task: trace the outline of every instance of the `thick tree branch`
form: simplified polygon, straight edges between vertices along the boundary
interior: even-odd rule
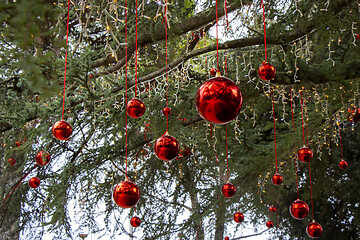
[[[270,230],[271,229],[267,229],[259,233],[248,235],[235,238],[233,238],[230,240],[235,240],[247,238],[255,236],[261,235],[266,232]]]

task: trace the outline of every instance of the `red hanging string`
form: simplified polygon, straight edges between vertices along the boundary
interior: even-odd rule
[[[226,137],[226,155],[227,171],[227,180],[229,180],[229,170],[228,155],[228,137],[227,128],[227,124],[225,125]]]
[[[305,115],[306,121],[305,119],[306,134],[307,147],[309,147],[309,143],[308,132],[308,122],[307,111],[306,100],[305,98],[304,105],[305,111]]]
[[[167,0],[165,3],[165,14],[164,18],[165,28],[165,48],[166,52],[165,56],[166,60],[166,82],[167,86],[166,93],[166,107],[168,107],[168,91],[169,87],[168,76],[168,54],[167,31]],[[166,131],[168,132],[168,124],[169,114],[167,114],[166,117],[167,126],[166,129],[167,129]]]
[[[216,40],[217,56],[217,69],[219,72],[219,53],[218,38],[218,0],[216,0]]]
[[[299,192],[298,183],[297,166],[297,162],[295,146],[295,139],[294,142],[294,155],[295,169],[296,181],[297,195],[297,199],[299,199]],[[291,110],[292,120],[294,132],[294,137],[296,133],[296,132],[294,120],[294,116],[293,103],[292,92],[292,88],[290,88],[290,94]]]
[[[313,221],[314,219],[314,212],[313,199],[312,184],[311,176],[311,172],[310,161],[308,163],[309,171],[309,175],[310,187],[311,199],[312,213]]]
[[[227,1],[225,0],[224,3],[225,13],[226,19],[226,23],[225,36],[227,36],[228,26],[229,26],[227,12]],[[225,75],[227,78],[227,51],[225,48],[225,53],[224,51],[225,55],[224,63],[225,69]]]
[[[277,154],[276,139],[276,123],[275,125],[276,121],[275,114],[274,99],[274,94],[273,89],[271,93],[272,95],[272,104],[273,114],[274,130],[274,136],[275,152],[275,158],[276,170],[276,174],[278,171],[278,167]]]
[[[135,44],[135,99],[137,95],[137,76],[138,60],[138,0],[136,0],[136,27],[135,25],[136,29]]]
[[[128,62],[127,58],[128,54],[128,47],[127,42],[128,44],[127,33],[127,16],[128,12],[127,4],[127,0],[125,0],[125,102],[127,105],[128,101],[128,93],[127,95],[128,87]],[[127,172],[127,166],[128,148],[128,141],[127,137],[128,133],[128,126],[127,128],[128,121],[128,117],[126,113],[125,114],[125,158],[126,170],[125,168],[126,179],[128,179]]]
[[[264,31],[264,38],[265,54],[265,61],[267,61],[267,51],[266,36],[266,24],[265,13],[264,4],[263,0],[261,0],[261,4],[263,11],[263,23],[264,27],[263,25]]]
[[[302,95],[303,91],[301,90],[300,89],[300,94],[301,98],[300,103],[301,101],[301,109],[302,125],[303,140],[303,144],[305,147],[305,136],[304,123],[303,104],[304,104]]]
[[[67,17],[67,23],[66,40],[66,46],[65,61],[64,78],[63,98],[62,118],[63,121],[64,119],[64,114],[65,102],[66,88],[65,90],[66,84],[66,77],[67,61],[67,57],[68,53],[67,48],[68,44],[69,26],[69,14],[70,4],[70,0],[68,0]]]
[[[343,150],[342,143],[341,130],[340,123],[338,124],[339,130],[340,143],[341,153],[341,157],[343,161]]]

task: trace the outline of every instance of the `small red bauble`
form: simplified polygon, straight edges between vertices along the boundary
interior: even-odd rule
[[[130,208],[134,206],[135,206],[138,201],[140,196],[140,192],[139,189],[136,184],[130,181],[124,181],[116,185],[113,192],[113,198],[116,204],[121,207],[124,208]]]
[[[8,162],[10,166],[14,166],[16,164],[16,160],[14,158],[10,158],[8,161]]]
[[[323,231],[323,230],[322,226],[319,223],[313,222],[311,223],[307,226],[306,231],[309,237],[313,238],[317,238],[320,237]]]
[[[297,154],[298,158],[301,162],[307,163],[308,162],[312,159],[313,155],[312,151],[307,147],[303,147],[301,148],[300,148]]]
[[[163,115],[165,116],[169,116],[171,113],[171,109],[169,107],[165,107],[162,111]]]
[[[273,79],[276,73],[275,67],[272,65],[266,62],[262,62],[264,63],[259,67],[258,72],[259,77],[263,80],[269,81],[269,80]]]
[[[274,206],[270,206],[269,209],[270,212],[272,212],[276,213],[277,211],[277,210]]]
[[[72,133],[72,128],[70,124],[67,122],[62,120],[55,123],[52,128],[52,133],[55,138],[59,140],[68,140]]]
[[[229,237],[226,236],[224,239],[225,240],[230,240]]]
[[[344,160],[343,160],[341,161],[340,161],[338,165],[340,167],[338,168],[344,169],[348,167],[348,163]]]
[[[272,179],[271,179],[273,184],[276,185],[280,185],[283,181],[283,177],[279,174],[277,173],[273,175]]]
[[[47,165],[50,161],[50,157],[49,153],[46,153],[45,155],[44,151],[39,151],[35,158],[35,159],[38,165],[43,166]]]
[[[267,221],[266,225],[268,228],[272,228],[274,225],[274,223],[273,222],[269,220],[270,221]]]
[[[18,147],[22,145],[23,143],[22,142],[18,140],[19,141],[16,141],[15,145]]]
[[[360,34],[359,32],[356,36],[356,39],[360,39]]]
[[[169,135],[165,134],[157,139],[154,146],[155,153],[157,157],[161,160],[165,161],[169,161],[175,159],[178,155],[180,150],[178,141],[173,137]]]
[[[304,201],[297,199],[290,205],[289,210],[290,213],[293,218],[300,220],[304,219],[307,215],[309,211],[309,207],[308,206]]]
[[[135,227],[139,227],[141,223],[141,219],[139,217],[135,216],[136,217],[132,217],[130,222],[131,226]]]
[[[233,217],[234,221],[238,223],[239,223],[243,222],[244,218],[244,217],[243,213],[239,212],[236,212]]]
[[[354,107],[356,106],[350,106],[352,107],[348,108],[348,120],[351,122],[356,123],[360,121],[360,108]]]
[[[234,196],[236,192],[236,188],[235,187],[232,183],[229,182],[227,183],[222,186],[222,190],[221,190],[223,195],[228,198],[230,198]]]
[[[32,188],[36,188],[40,186],[40,179],[36,177],[32,177],[29,181],[29,186]]]
[[[217,70],[215,68],[211,68],[210,70],[210,74],[214,76],[216,75]]]
[[[200,86],[197,91],[196,98],[196,107],[198,112],[202,118],[211,123],[216,124],[225,124],[231,121],[236,118],[240,111],[242,104],[243,98],[240,90],[238,86],[231,80],[227,78],[219,76],[221,77],[215,77],[208,80]]]
[[[134,98],[129,101],[128,101],[126,109],[127,115],[133,118],[139,118],[145,113],[146,107],[145,109],[145,104],[139,99]]]

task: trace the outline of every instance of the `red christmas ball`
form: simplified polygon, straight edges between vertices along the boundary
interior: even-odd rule
[[[235,187],[232,183],[229,182],[227,183],[222,186],[222,190],[221,190],[223,195],[227,198],[230,198],[234,196],[236,192],[236,188]]]
[[[244,221],[244,217],[243,213],[240,212],[236,212],[233,217],[234,221],[238,223],[240,223]]]
[[[226,240],[230,240],[228,236],[227,236],[223,239]]]
[[[14,158],[10,158],[8,161],[8,162],[10,166],[14,166],[16,164],[16,160]]]
[[[36,188],[40,186],[40,179],[36,177],[32,177],[29,181],[29,186],[32,188]]]
[[[359,32],[356,36],[356,39],[360,39],[360,34]]]
[[[344,169],[348,167],[348,163],[344,160],[343,160],[341,161],[340,161],[338,165],[340,167],[338,168]]]
[[[269,220],[270,221],[267,221],[266,225],[268,228],[272,228],[274,225],[274,223],[273,222]]]
[[[210,70],[210,74],[214,76],[216,75],[217,69],[215,68],[211,68]]]
[[[271,179],[273,184],[276,185],[280,185],[283,181],[283,177],[279,174],[277,173],[273,175],[272,179]]]
[[[134,98],[129,101],[128,101],[126,109],[127,115],[133,118],[139,118],[145,113],[146,107],[145,109],[145,104],[139,99]]]
[[[22,145],[23,143],[22,142],[18,140],[19,141],[16,141],[15,145],[18,147]]]
[[[356,106],[350,106],[352,107],[348,108],[348,120],[351,122],[356,123],[360,121],[360,108],[354,107]]]
[[[312,159],[313,155],[312,151],[307,147],[303,147],[301,148],[300,148],[297,154],[298,158],[301,162],[307,163],[308,162]]]
[[[277,211],[277,210],[274,206],[270,206],[269,209],[270,212],[272,212],[276,213]]]
[[[62,120],[55,123],[52,128],[52,133],[55,138],[59,140],[68,140],[72,133],[72,128],[70,124],[67,122]]]
[[[169,107],[165,107],[162,111],[163,115],[165,116],[169,116],[171,113],[171,109]]]
[[[134,206],[135,206],[138,201],[140,196],[140,192],[139,189],[136,184],[130,181],[123,181],[116,185],[113,192],[113,198],[116,204],[121,207],[124,208],[130,208]]]
[[[266,62],[262,62],[264,63],[259,67],[258,72],[259,77],[263,80],[269,81],[269,80],[273,79],[276,73],[275,67],[272,65]]]
[[[154,146],[155,153],[157,157],[161,160],[165,161],[169,161],[175,159],[178,155],[180,150],[178,141],[173,137],[169,135],[165,134],[157,139]]]
[[[308,236],[312,238],[316,238],[320,237],[323,231],[323,228],[322,227],[319,223],[313,222],[309,224],[306,229]]]
[[[223,77],[215,77],[208,80],[200,86],[197,92],[196,99],[196,107],[198,112],[202,118],[211,123],[216,124],[225,124],[231,121],[236,118],[240,111],[242,104],[243,98],[240,90],[238,86],[231,80],[227,78]]]
[[[295,218],[296,219],[300,220],[304,219],[307,215],[309,211],[309,207],[308,206],[304,201],[297,199],[290,205],[289,209],[291,216]]]
[[[39,151],[35,158],[35,159],[38,165],[43,166],[47,165],[50,161],[50,157],[49,153],[46,153],[45,155],[44,151]]]
[[[135,227],[139,227],[141,223],[141,219],[139,217],[135,216],[136,217],[132,217],[130,222],[131,226]]]

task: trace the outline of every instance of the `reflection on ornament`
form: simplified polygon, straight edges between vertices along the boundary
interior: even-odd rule
[[[272,212],[276,213],[277,211],[277,210],[274,206],[270,206],[269,209],[270,212]]]
[[[70,124],[67,122],[62,120],[55,123],[52,128],[52,133],[55,138],[59,140],[68,140],[72,133],[72,128]]]
[[[169,116],[171,113],[171,109],[169,107],[165,107],[162,111],[163,115],[165,116]]]
[[[290,213],[293,218],[300,220],[304,219],[307,215],[309,211],[309,207],[308,206],[304,201],[297,199],[290,205],[289,210]]]
[[[239,212],[236,212],[233,217],[233,220],[238,223],[239,223],[243,222],[244,218],[244,217],[243,213]]]
[[[130,222],[131,226],[135,227],[139,227],[141,223],[141,219],[139,217],[135,216],[136,217],[132,217]]]
[[[16,164],[16,160],[14,158],[10,158],[9,157],[8,162],[10,166],[14,166]]]
[[[267,221],[266,225],[268,228],[272,228],[274,225],[274,223],[273,222],[269,220],[270,221]]]
[[[165,133],[165,134],[157,139],[154,146],[155,153],[157,157],[161,160],[165,161],[169,161],[175,159],[178,155],[180,150],[178,141],[173,137]]]
[[[279,174],[277,173],[273,175],[272,179],[271,179],[273,184],[276,185],[280,185],[283,181],[283,177]]]
[[[264,63],[259,67],[258,72],[259,77],[263,80],[268,81],[274,78],[276,71],[274,66],[266,62],[262,62]]]
[[[128,115],[129,116],[133,118],[139,118],[144,114],[146,109],[145,106],[145,105],[140,99],[134,98],[135,99],[131,99],[127,104],[126,111]]]
[[[301,162],[307,163],[308,162],[312,159],[313,155],[312,151],[307,147],[303,147],[301,148],[300,148],[297,154],[298,158]]]
[[[360,121],[360,108],[354,107],[356,106],[350,106],[352,107],[348,108],[348,120],[351,122],[356,123]]]
[[[34,177],[30,179],[29,182],[29,186],[32,188],[36,188],[40,186],[40,179],[36,177]]]
[[[221,190],[223,195],[227,198],[230,198],[234,196],[236,192],[236,188],[235,187],[232,183],[229,182],[227,183],[222,186],[222,190]]]
[[[130,181],[124,181],[116,185],[113,192],[113,198],[116,204],[121,207],[124,208],[130,208],[134,206],[138,201],[140,196],[140,192],[139,189],[136,184]]]
[[[343,160],[341,161],[340,161],[338,165],[340,167],[338,168],[344,169],[348,167],[348,163],[344,160]]]
[[[50,161],[50,157],[49,153],[46,153],[45,155],[44,151],[39,151],[35,158],[35,159],[38,165],[43,166],[47,165]]]
[[[240,111],[242,104],[242,95],[238,86],[231,80],[227,78],[223,77],[215,77],[208,80],[200,86],[197,92],[196,97],[196,107],[198,112],[202,118],[211,123],[216,124],[225,124],[231,121],[236,118]]]
[[[311,223],[307,226],[306,231],[309,237],[313,238],[317,238],[320,237],[323,231],[323,230],[322,226],[319,223],[313,222]]]

